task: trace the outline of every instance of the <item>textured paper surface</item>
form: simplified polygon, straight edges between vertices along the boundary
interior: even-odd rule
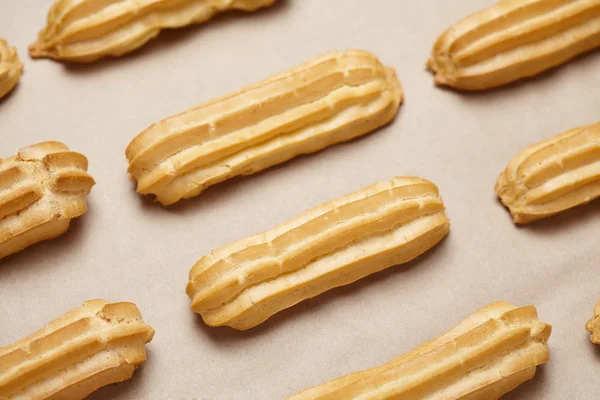
[[[435,88],[423,65],[438,34],[465,15],[489,5],[489,1],[285,0],[270,10],[221,17],[201,26],[168,32],[131,55],[86,66],[67,66],[47,60],[32,61],[25,52],[44,22],[51,0],[0,1],[0,35],[17,47],[26,69],[14,93],[0,103],[0,157],[11,156],[18,148],[44,140],[59,140],[89,158],[90,172],[98,182],[88,197],[90,212],[72,223],[70,231],[59,239],[42,243],[0,262],[0,347],[14,342],[89,298],[135,302],[157,334],[148,347],[149,359],[131,381],[99,390],[91,399],[163,399],[184,400],[279,399],[341,375],[377,366],[446,331],[479,307],[498,300],[537,305],[540,319],[553,325],[550,362],[539,369],[536,378],[504,398],[509,399],[597,399],[600,374],[600,350],[589,342],[584,326],[600,296],[600,202],[521,228],[516,228],[492,191],[498,174],[522,147],[575,126],[590,124],[600,119],[600,52],[594,52],[534,79],[480,94],[464,94]],[[333,49],[361,48],[372,51],[386,64],[396,68],[407,98],[393,124],[371,135],[260,173],[213,187],[199,197],[167,209],[137,195],[127,175],[124,149],[131,139],[153,122],[244,86]],[[190,309],[185,289],[189,269],[204,253],[240,238],[270,228],[311,207],[394,175],[418,175],[438,184],[453,225],[449,237],[433,251],[406,266],[396,267],[295,306],[249,332],[206,327]]]

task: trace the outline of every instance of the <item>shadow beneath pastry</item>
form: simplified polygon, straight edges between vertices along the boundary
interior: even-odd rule
[[[157,202],[154,195],[144,195],[137,192],[137,182],[128,175],[127,183],[131,185],[131,191],[129,191],[129,195],[136,198],[137,203],[146,211],[153,212],[154,210],[161,211],[166,208]]]
[[[115,398],[139,398],[140,388],[144,385],[144,381],[148,364],[154,361],[150,350],[147,348],[146,350],[148,354],[148,361],[135,370],[132,378],[128,380],[121,382],[108,385],[101,388],[89,395],[85,400],[103,400]]]
[[[495,97],[505,95],[513,95],[508,93],[516,90],[531,91],[533,87],[553,78],[567,70],[570,66],[573,68],[588,63],[596,63],[600,62],[600,49],[596,49],[579,55],[561,65],[556,66],[531,77],[527,77],[493,88],[477,91],[471,91],[456,89],[449,86],[437,86],[438,89],[454,94],[468,100],[472,99],[477,102],[487,102],[495,100]],[[425,71],[433,76],[432,72]]]
[[[71,248],[76,248],[91,229],[90,224],[91,218],[86,218],[93,214],[93,205],[88,198],[88,204],[91,205],[87,213],[75,219],[71,220],[69,229],[63,234],[55,238],[36,243],[26,248],[21,251],[0,259],[0,269],[4,273],[12,268],[31,270],[37,268],[42,268],[47,269],[60,266],[60,263],[56,263],[49,261],[59,258]]]
[[[11,97],[13,97],[20,88],[21,84],[19,81],[11,90],[2,97],[0,97],[0,108],[6,102],[8,102]]]
[[[596,344],[592,342],[589,338],[589,334],[585,336],[588,343],[588,345],[592,347],[592,349],[591,350],[593,355],[597,362],[600,362],[600,344]]]
[[[535,221],[526,225],[517,225],[519,229],[526,229],[536,234],[545,235],[552,234],[560,230],[567,229],[575,229],[584,224],[588,224],[590,220],[597,219],[600,223],[600,199],[597,199],[587,204],[567,210],[550,217]]]
[[[534,378],[530,380],[525,382],[510,392],[501,397],[502,400],[517,400],[525,398],[539,398],[540,388],[548,382],[548,375],[546,371],[546,367],[543,365],[538,367],[536,372]]]
[[[312,298],[303,301],[287,309],[280,311],[261,324],[246,331],[238,331],[229,327],[210,327],[204,323],[200,315],[196,314],[195,322],[198,329],[207,338],[218,345],[226,345],[232,342],[248,340],[264,335],[281,327],[292,320],[307,318],[311,314],[320,312],[327,305],[332,305],[344,298],[351,297],[356,297],[358,292],[365,290],[376,291],[376,287],[379,283],[391,279],[396,275],[403,275],[415,273],[427,273],[426,264],[434,264],[434,260],[443,258],[447,240],[448,234],[442,241],[425,253],[410,262],[390,267],[382,271],[375,273],[350,284],[334,288]],[[374,296],[372,301],[377,301],[378,296]]]
[[[238,10],[225,11],[214,16],[208,21],[179,28],[165,29],[160,32],[157,37],[150,40],[139,48],[118,57],[108,56],[90,63],[82,63],[62,61],[67,72],[81,75],[92,74],[99,70],[111,67],[115,67],[122,63],[131,62],[138,59],[144,59],[154,53],[159,53],[165,49],[180,45],[186,41],[191,40],[195,33],[202,30],[213,29],[220,29],[224,25],[235,23],[235,21],[247,18],[256,18],[260,24],[260,18],[273,18],[279,13],[285,12],[290,6],[292,2],[288,0],[278,0],[272,6],[263,8],[252,12],[246,12]]]

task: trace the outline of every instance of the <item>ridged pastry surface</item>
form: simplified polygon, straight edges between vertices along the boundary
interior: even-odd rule
[[[6,41],[0,38],[0,99],[8,93],[16,86],[22,73],[23,66],[14,47],[10,47]]]
[[[600,300],[594,308],[594,316],[588,321],[586,325],[586,329],[590,334],[590,340],[596,344],[600,344]]]
[[[13,344],[0,349],[0,398],[15,400],[81,400],[102,386],[123,381],[131,378],[134,370],[146,360],[145,344],[151,341],[155,331],[143,322],[141,315],[135,304],[126,302],[110,303],[103,300],[90,300],[56,319],[37,332]]]
[[[243,330],[256,326],[276,313],[301,301],[315,296],[332,288],[348,284],[366,276],[392,266],[410,261],[437,244],[449,232],[449,221],[445,214],[444,205],[435,185],[421,178],[399,177],[387,182],[381,182],[314,208],[266,232],[248,237],[213,251],[198,262],[190,271],[187,292],[192,301],[191,310],[200,313],[206,324],[213,326],[224,325]]]
[[[22,149],[14,156],[0,161],[0,259],[40,241],[53,238],[62,234],[69,228],[70,220],[84,214],[87,210],[86,196],[96,182],[87,172],[87,158],[80,153],[72,152],[64,144],[57,142],[43,142]]]
[[[239,175],[248,175],[288,160],[296,156],[317,151],[334,144],[349,140],[372,131],[393,119],[402,100],[402,91],[394,70],[384,67],[375,56],[365,51],[353,50],[345,52],[333,52],[271,77],[250,87],[199,106],[155,124],[139,135],[130,143],[126,151],[130,173],[137,182],[137,191],[142,194],[154,194],[160,203],[168,205],[183,199],[196,196],[209,186]]]
[[[76,0],[56,0],[48,13],[47,24],[39,34],[37,41],[30,46],[29,51],[33,58],[43,57],[72,62],[91,62],[107,56],[120,56],[138,48],[159,34],[162,29],[180,27],[204,22],[218,13],[229,10],[253,11],[273,4],[276,0]]]
[[[534,376],[537,366],[548,361],[549,357],[547,342],[551,333],[551,326],[539,321],[535,307],[529,306],[518,308],[506,302],[498,302],[480,309],[445,334],[381,366],[342,377],[292,396],[287,400],[347,400],[351,399],[372,400],[394,399],[399,400],[456,400],[460,399],[481,400],[495,400]]]
[[[523,78],[533,76],[565,62],[578,55],[600,46],[600,0],[503,0],[490,7],[469,16],[450,28],[440,36],[434,46],[428,66],[435,74],[435,83],[465,90],[482,90],[502,85]]]
[[[499,176],[495,189],[497,194],[504,205],[509,208],[515,223],[524,224],[553,215],[576,206],[582,205],[600,197],[600,122],[592,125],[576,128],[530,146],[518,153]]]

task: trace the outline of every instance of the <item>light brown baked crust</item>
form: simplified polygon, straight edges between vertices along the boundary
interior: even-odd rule
[[[37,41],[28,47],[31,57],[38,58],[44,57],[64,61],[85,63],[95,61],[106,56],[120,56],[138,48],[159,34],[162,29],[175,28],[205,22],[218,13],[231,10],[253,11],[273,4],[276,0],[77,0],[56,0],[49,10],[47,24],[39,34]]]
[[[102,386],[130,379],[135,369],[147,359],[144,345],[152,340],[154,330],[143,322],[138,308],[132,303],[109,303],[103,300],[90,300],[58,318],[37,332],[13,344],[0,349],[0,398],[20,400],[75,400],[82,399]]]
[[[402,91],[394,71],[383,66],[375,56],[365,51],[353,50],[342,53],[333,52],[315,59],[232,94],[204,104],[155,124],[139,135],[129,145],[126,152],[130,173],[137,182],[137,191],[142,194],[154,194],[159,202],[165,205],[198,195],[207,187],[235,176],[251,174],[301,155],[317,151],[334,144],[349,140],[375,130],[393,119],[402,100]]]
[[[71,152],[64,144],[57,142],[43,142],[22,149],[14,156],[0,161],[0,259],[8,255],[19,251],[37,242],[57,237],[67,230],[72,219],[84,214],[87,210],[86,197],[95,183],[93,178],[87,173],[87,158],[79,153]]]
[[[594,308],[594,317],[589,320],[586,325],[586,329],[590,334],[590,340],[596,344],[600,344],[600,300]]]
[[[529,306],[518,308],[506,302],[497,302],[480,309],[445,334],[381,366],[342,377],[292,396],[288,400],[346,400],[358,398],[365,400],[408,399],[412,400],[437,398],[447,400],[467,399],[474,400],[495,400],[534,376],[537,366],[549,360],[547,341],[551,333],[551,326],[539,321],[535,307]]]
[[[515,223],[524,224],[559,213],[570,208],[585,204],[600,197],[600,122],[592,125],[576,128],[532,145],[518,153],[499,176],[495,188],[496,193],[504,205],[509,208]]]
[[[467,17],[444,32],[435,43],[428,66],[435,74],[435,83],[465,90],[482,90],[502,85],[522,78],[536,75],[548,69],[564,63],[576,56],[600,46],[600,0],[503,0],[490,7]]]
[[[191,309],[199,313],[209,326],[227,325],[240,330],[248,329],[261,323],[276,313],[301,301],[315,296],[332,288],[348,284],[368,275],[398,264],[410,261],[437,244],[449,232],[449,221],[445,214],[443,203],[436,186],[430,182],[419,178],[401,177],[388,182],[381,182],[314,208],[264,233],[251,236],[213,251],[198,262],[190,271],[187,292],[192,301]]]
[[[10,92],[17,84],[22,73],[23,66],[14,47],[10,47],[6,41],[0,38],[0,99]]]

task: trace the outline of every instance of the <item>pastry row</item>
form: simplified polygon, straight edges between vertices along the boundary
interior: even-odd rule
[[[203,104],[154,124],[133,139],[126,150],[130,174],[137,183],[138,193],[154,195],[157,201],[165,205],[198,195],[207,187],[236,176],[251,174],[296,157],[372,132],[393,119],[403,99],[403,92],[394,70],[385,66],[373,55],[365,51],[351,50],[326,54],[234,93]],[[87,172],[87,158],[57,142],[44,142],[21,149],[17,155],[0,161],[0,258],[21,250],[33,243],[60,235],[68,228],[70,220],[87,211],[85,199],[95,182]],[[528,223],[586,203],[600,196],[600,123],[573,129],[530,146],[518,153],[501,174],[496,184],[496,193],[510,211],[516,223]]]
[[[600,0],[571,0],[567,1],[545,0],[502,0],[490,7],[467,17],[445,31],[435,43],[427,66],[435,74],[434,83],[464,90],[485,90],[538,74],[600,46]],[[159,34],[162,29],[171,29],[204,22],[221,12],[231,10],[254,11],[274,4],[275,0],[200,0],[108,1],[84,0],[78,1],[56,0],[48,13],[46,26],[40,31],[36,42],[29,47],[30,56],[34,58],[45,57],[61,61],[87,63],[109,56],[121,56],[140,47]],[[15,50],[0,39],[0,98],[12,89],[19,79],[22,67]]]
[[[551,326],[539,320],[535,306],[518,307],[506,302],[497,302],[481,308],[444,334],[381,366],[344,376],[294,395],[288,400],[347,399],[421,399],[442,397],[448,400],[468,398],[486,400],[496,399],[533,377],[538,366],[549,361],[548,340],[552,330]],[[143,321],[136,304],[126,302],[110,303],[103,300],[90,300],[56,319],[35,333],[0,350],[0,399],[31,400],[57,399],[74,400],[82,399],[103,386],[130,379],[136,368],[146,361],[145,345],[152,340],[155,331]],[[600,343],[600,301],[594,310],[594,316],[586,326],[594,343]]]

